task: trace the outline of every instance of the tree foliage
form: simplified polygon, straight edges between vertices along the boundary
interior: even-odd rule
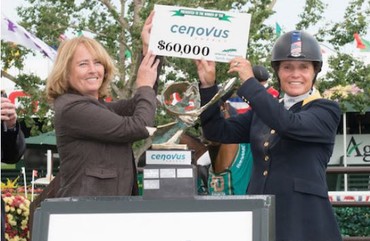
[[[196,0],[192,1],[178,0],[129,0],[82,0],[78,1],[68,0],[24,0],[24,5],[17,9],[18,13],[22,20],[19,24],[26,28],[49,45],[57,49],[60,43],[60,34],[78,35],[83,34],[90,35],[103,44],[114,59],[119,70],[119,74],[111,86],[113,98],[128,98],[133,94],[136,74],[140,61],[141,45],[140,34],[143,22],[153,8],[154,4],[175,5],[187,7],[238,11],[252,13],[247,55],[253,64],[261,64],[269,67],[269,61],[271,49],[276,38],[274,26],[269,26],[265,22],[274,12],[272,8],[277,0]],[[331,69],[325,77],[318,81],[320,90],[324,90],[337,85],[346,85],[354,83],[365,90],[360,100],[356,99],[360,106],[369,105],[370,75],[369,67],[347,54],[340,53],[341,47],[353,41],[353,33],[357,32],[361,35],[366,35],[369,27],[370,0],[351,0],[346,10],[345,17],[341,22],[331,23],[326,23],[314,33],[319,40],[329,42],[339,54],[330,60]],[[1,48],[2,66],[2,75],[13,81],[32,97],[24,106],[20,114],[33,129],[33,134],[53,128],[51,118],[53,114],[43,95],[43,91],[46,80],[33,75],[24,74],[22,70],[24,61],[31,52],[23,47],[3,42]],[[182,80],[197,81],[196,69],[192,60],[176,58],[165,58],[165,67],[166,71],[162,73],[161,84],[171,80],[177,81]],[[323,22],[322,16],[327,6],[320,0],[306,0],[304,11],[299,15],[300,19],[296,26],[297,29],[309,29]],[[222,82],[231,77],[227,74],[228,64],[217,63],[217,76],[218,82]],[[162,124],[168,122],[168,118],[159,107],[157,118],[157,124]],[[6,71],[12,67],[19,69],[20,75],[12,76]],[[37,117],[42,124],[40,130],[38,127],[30,117]],[[36,113],[32,107],[33,101],[38,101],[39,107]]]
[[[369,30],[370,16],[370,0],[354,0],[349,2],[349,4],[346,8],[344,20],[334,23],[329,23],[319,30],[317,34],[318,38],[322,41],[326,41],[330,43],[336,51],[336,55],[329,58],[329,63],[330,69],[326,75],[319,82],[319,88],[322,93],[326,90],[340,86],[343,87],[353,85],[358,87],[363,91],[359,93],[351,94],[345,97],[340,95],[336,100],[340,103],[343,111],[348,111],[348,107],[350,107],[354,110],[363,114],[366,110],[369,111],[370,103],[370,65],[365,63],[360,59],[354,55],[341,51],[342,47],[348,44],[353,43],[354,33],[358,33],[361,37],[367,35]],[[368,53],[366,58],[370,58],[370,53]]]

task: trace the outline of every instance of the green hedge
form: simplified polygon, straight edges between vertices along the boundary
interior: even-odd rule
[[[370,236],[370,207],[334,207],[335,212],[342,236],[352,236],[350,237],[356,236],[365,237]]]

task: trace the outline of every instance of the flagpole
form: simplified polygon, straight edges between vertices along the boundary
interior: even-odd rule
[[[38,171],[34,170],[32,172],[32,182],[31,197],[31,203],[34,199],[34,185],[36,173]]]
[[[52,181],[52,152],[51,150],[47,150],[47,170],[46,177],[50,183],[51,179]]]
[[[26,176],[25,167],[23,167],[21,168],[22,172],[24,181],[24,186],[25,198],[27,198],[27,185]]]
[[[325,47],[333,52],[338,53],[338,51],[330,47],[325,44],[324,44],[321,42],[318,44],[321,45]]]

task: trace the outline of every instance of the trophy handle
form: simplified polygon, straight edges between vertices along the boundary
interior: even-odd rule
[[[237,79],[236,77],[229,79],[225,82],[223,84],[221,87],[212,99],[207,103],[203,106],[198,109],[191,110],[177,115],[177,118],[181,120],[183,122],[190,126],[194,124],[199,117],[202,112],[206,110],[209,106],[215,103],[223,96],[231,90],[235,84]]]
[[[198,116],[211,105],[218,101],[221,97],[230,91],[235,84],[237,79],[236,77],[229,79],[225,82],[223,84],[214,97],[207,103],[198,110],[199,112]]]

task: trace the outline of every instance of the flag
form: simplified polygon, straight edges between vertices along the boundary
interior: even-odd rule
[[[281,26],[276,22],[275,27],[275,32],[277,37],[280,37],[282,30]]]
[[[38,38],[19,25],[8,18],[1,12],[1,39],[7,42],[12,42],[27,48],[41,52],[45,56],[53,60],[55,59],[57,53],[54,49]]]
[[[236,97],[231,97],[226,101],[229,102],[230,106],[234,108],[238,114],[241,114],[247,112],[250,108],[249,104],[248,104],[238,96],[234,96]]]
[[[59,41],[62,42],[68,39],[66,35],[64,34],[60,34],[60,36],[58,38]]]
[[[319,44],[321,51],[322,55],[325,56],[325,55],[330,56],[334,54],[336,54],[337,51],[331,47],[330,47],[327,45],[321,42],[319,42]]]
[[[358,33],[354,33],[354,36],[353,34],[356,43],[356,47],[360,49],[362,50],[360,51],[370,52],[370,42],[360,37]]]
[[[125,58],[131,58],[131,53],[127,48],[125,51]]]
[[[354,38],[356,42],[356,47],[361,49],[365,49],[366,47],[362,41],[362,40],[359,35],[358,33],[354,33]]]

